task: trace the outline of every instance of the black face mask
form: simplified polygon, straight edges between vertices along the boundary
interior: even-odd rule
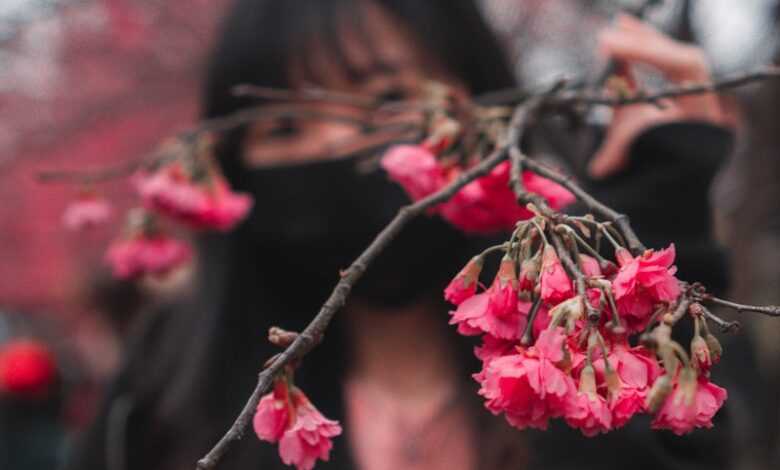
[[[373,151],[338,159],[255,169],[243,169],[240,186],[255,197],[255,207],[242,229],[251,240],[253,255],[263,272],[280,282],[279,289],[293,288],[290,293],[305,291],[324,298],[339,280],[339,271],[348,267],[409,200],[400,186],[390,180],[375,158],[382,152]],[[376,306],[397,307],[416,302],[429,295],[439,294],[448,280],[472,254],[470,240],[438,217],[420,216],[408,224],[390,245],[377,257],[354,287],[352,295]]]

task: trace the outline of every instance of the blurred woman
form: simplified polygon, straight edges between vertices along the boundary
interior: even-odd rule
[[[225,432],[253,389],[260,365],[276,351],[263,337],[270,325],[301,331],[337,282],[337,275],[408,200],[373,163],[377,139],[337,120],[285,119],[261,122],[221,135],[217,147],[219,162],[234,188],[253,194],[256,204],[249,219],[232,234],[203,236],[200,241],[200,275],[193,297],[147,318],[130,346],[122,371],[109,391],[103,411],[72,463],[72,469],[189,469]],[[525,435],[482,410],[470,374],[478,369],[469,343],[448,328],[441,291],[448,279],[484,242],[465,237],[439,219],[422,218],[412,223],[369,269],[330,328],[323,344],[307,357],[295,380],[326,416],[343,421],[347,434],[337,439],[331,457],[320,468],[490,469],[527,468],[529,452],[543,467],[568,450],[537,444],[528,449]],[[203,106],[204,118],[224,116],[258,102],[233,95],[234,86],[245,84],[299,89],[310,84],[390,101],[419,97],[426,80],[435,79],[464,94],[474,95],[515,85],[510,68],[474,3],[466,0],[239,0],[226,20],[207,75]],[[591,175],[607,179],[593,186],[607,196],[631,189],[634,202],[615,197],[631,214],[661,206],[676,197],[666,186],[646,205],[648,186],[697,174],[689,197],[681,200],[695,217],[704,217],[708,181],[728,147],[729,133],[711,124],[720,120],[717,99],[706,97],[669,103],[662,111],[645,104],[621,110],[590,166]],[[677,81],[707,79],[707,70],[700,53],[626,18],[602,42],[606,53],[623,61],[649,62]],[[577,456],[580,467],[624,468],[626,459],[639,468],[679,461],[667,443],[657,443],[649,429],[616,434],[615,440],[635,444],[627,455],[615,455],[598,440],[585,441],[592,447]],[[709,241],[708,219],[664,223],[664,236],[678,240],[677,234],[687,231],[679,251],[684,273],[701,256],[719,264],[723,257]],[[283,468],[272,446],[247,438],[228,452],[218,468]],[[695,456],[711,467],[728,466],[723,452]],[[703,444],[725,450],[726,434],[711,431]],[[670,444],[687,458],[698,449],[682,440]],[[343,114],[351,111],[334,104],[322,104],[321,110]],[[555,432],[539,437],[551,445],[560,434]],[[698,124],[659,124],[693,118]]]

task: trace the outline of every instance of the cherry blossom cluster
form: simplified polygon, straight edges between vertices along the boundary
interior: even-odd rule
[[[207,230],[230,231],[246,217],[252,206],[251,196],[233,192],[216,165],[212,162],[205,145],[199,145],[195,152],[190,152],[183,144],[169,144],[163,146],[165,155],[175,157],[161,158],[151,166],[140,169],[131,178],[132,185],[139,198],[142,207],[131,210],[128,215],[123,234],[108,247],[105,258],[115,277],[122,279],[132,279],[147,275],[164,276],[187,263],[192,258],[192,250],[186,242],[176,238],[164,227],[163,218],[193,230]],[[62,220],[66,227],[73,230],[82,230],[97,226],[109,220],[112,211],[109,202],[92,190],[85,190],[67,207]]]
[[[432,211],[466,233],[492,233],[511,230],[517,221],[527,219],[532,215],[527,209],[517,204],[515,196],[508,184],[510,175],[510,163],[506,160],[494,168],[490,173],[467,184],[448,201],[435,207]],[[412,200],[416,201],[435,193],[448,185],[469,169],[455,159],[449,158],[444,151],[447,147],[445,139],[429,139],[418,145],[400,145],[392,147],[382,158],[381,164],[391,178],[402,186]],[[524,171],[522,175],[523,186],[529,191],[544,197],[553,209],[561,209],[574,201],[574,196],[560,185],[529,171]]]
[[[503,414],[512,427],[546,429],[551,419],[560,418],[589,437],[624,426],[635,414],[653,413],[652,428],[669,429],[680,436],[697,428],[711,428],[713,417],[728,396],[725,390],[709,381],[710,367],[719,360],[721,349],[717,339],[709,333],[701,305],[690,301],[676,275],[674,245],[634,256],[611,235],[609,227],[588,217],[577,218],[560,215],[555,222],[540,215],[518,223],[509,242],[491,248],[471,259],[444,290],[445,299],[455,305],[450,321],[462,335],[480,335],[483,343],[474,350],[484,367],[475,376],[487,409],[496,415]],[[672,329],[683,316],[694,321],[695,330],[689,351],[672,339]],[[615,262],[606,259],[586,240],[592,233],[590,228],[602,232],[612,242]],[[479,282],[485,257],[496,252],[504,253],[494,278],[487,288]]]
[[[318,411],[301,390],[294,386],[289,374],[276,379],[272,392],[262,397],[257,406],[253,421],[254,430],[260,440],[278,444],[278,448],[281,459],[286,465],[293,465],[299,470],[311,470],[318,459],[328,462],[333,438],[341,434],[342,429],[338,422],[326,418]]]

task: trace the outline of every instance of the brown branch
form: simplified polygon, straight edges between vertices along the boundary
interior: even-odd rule
[[[702,298],[703,301],[711,302],[715,304],[733,309],[737,311],[737,313],[752,312],[774,317],[780,317],[780,306],[761,306],[741,304],[734,302],[718,298],[708,294],[705,294]]]
[[[625,238],[629,249],[634,255],[638,255],[646,249],[636,234],[631,227],[628,216],[620,213],[607,206],[596,199],[574,182],[570,176],[566,176],[537,161],[531,159],[522,155],[522,166],[539,175],[549,179],[561,185],[574,194],[576,198],[586,205],[590,211],[615,224]]]
[[[579,92],[565,91],[545,101],[546,105],[553,107],[568,108],[587,105],[625,106],[642,103],[656,103],[660,100],[698,94],[719,92],[772,78],[780,78],[780,67],[772,65],[765,67],[753,72],[741,74],[728,78],[709,82],[671,86],[657,92],[649,93],[640,90],[629,96],[611,97],[600,94],[592,94]]]
[[[316,316],[290,346],[277,356],[269,366],[259,374],[257,386],[231,427],[215,446],[197,463],[196,470],[212,470],[234,441],[241,439],[253,416],[256,407],[262,395],[268,391],[274,378],[284,366],[294,360],[299,359],[313,349],[321,340],[335,313],[343,307],[354,284],[359,280],[370,264],[413,218],[424,213],[430,208],[449,199],[468,183],[487,174],[496,166],[507,158],[507,147],[502,145],[493,154],[465,172],[445,188],[427,197],[400,209],[394,219],[379,233],[368,247],[342,274],[341,278]]]

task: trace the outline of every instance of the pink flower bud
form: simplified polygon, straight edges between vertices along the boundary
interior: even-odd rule
[[[455,305],[459,305],[465,300],[473,296],[476,292],[479,276],[483,266],[484,260],[482,256],[474,256],[467,264],[452,280],[446,288],[444,292],[445,299]]]
[[[694,367],[698,370],[705,373],[710,370],[713,362],[709,348],[704,338],[699,335],[695,335],[691,342],[691,359]]]
[[[488,291],[489,298],[488,305],[488,314],[501,317],[513,314],[517,311],[518,300],[517,291],[517,280],[515,272],[515,263],[513,259],[506,254],[501,261],[496,277]]]
[[[552,304],[556,304],[573,296],[574,292],[572,287],[572,283],[564,269],[553,246],[548,244],[544,248],[542,261],[541,278],[541,296],[543,300]]]

